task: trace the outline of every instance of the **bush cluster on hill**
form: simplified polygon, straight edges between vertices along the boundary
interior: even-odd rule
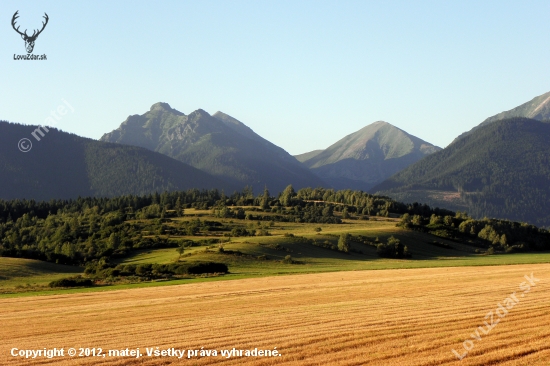
[[[79,276],[76,277],[66,278],[53,281],[49,283],[49,287],[89,287],[94,285],[93,281],[90,279],[83,278]]]
[[[386,244],[381,243],[377,245],[377,252],[380,257],[391,258],[399,258],[397,259],[410,258],[412,253],[409,253],[408,248],[401,243],[401,241],[393,236],[388,238],[388,239]]]
[[[406,205],[384,197],[374,196],[360,191],[304,188],[296,192],[290,185],[275,198],[266,190],[255,198],[250,187],[229,196],[216,190],[194,190],[137,196],[130,195],[113,198],[81,198],[74,200],[56,200],[41,202],[20,200],[0,201],[0,256],[20,257],[43,260],[57,263],[83,265],[89,261],[127,256],[135,249],[148,248],[177,247],[184,244],[168,239],[168,235],[197,235],[201,230],[233,232],[233,236],[254,235],[268,235],[268,230],[263,227],[251,231],[235,226],[227,227],[216,221],[202,221],[197,218],[174,225],[166,225],[171,218],[183,215],[185,210],[190,207],[212,209],[215,216],[249,220],[277,221],[311,223],[340,223],[342,219],[365,217],[364,215],[381,216],[406,213],[422,215],[455,215],[451,212],[418,204]],[[231,208],[232,204],[252,207],[246,216],[242,208]],[[261,214],[267,210],[270,214]]]
[[[415,215],[404,214],[399,225],[405,228],[430,233],[437,236],[452,240],[467,242],[471,245],[475,245],[492,253],[496,252],[541,251],[550,249],[550,233],[547,229],[538,228],[529,224],[510,221],[484,218],[479,220],[473,219],[463,213],[459,212],[455,215],[440,216],[433,214],[429,218]]]
[[[190,263],[150,264],[120,264],[116,265],[99,261],[95,261],[87,264],[85,274],[96,279],[102,279],[116,277],[126,277],[135,276],[149,279],[170,278],[174,276],[189,275],[196,275],[210,273],[228,273],[228,267],[225,263],[212,262]]]

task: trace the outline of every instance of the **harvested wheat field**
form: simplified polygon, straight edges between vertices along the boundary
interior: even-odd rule
[[[2,322],[0,364],[133,365],[372,365],[550,365],[550,264],[528,265],[364,271],[297,275],[94,293],[5,299],[0,300],[0,311]],[[159,350],[217,350],[218,356],[187,356],[147,356],[147,348],[152,351]],[[50,359],[42,357],[31,359],[10,356],[20,351],[63,348],[65,356]],[[71,357],[67,354],[69,347],[80,348],[103,348],[100,357]],[[270,350],[271,357],[222,355],[220,350]],[[108,349],[123,350],[130,352],[138,348],[143,357],[107,355]]]

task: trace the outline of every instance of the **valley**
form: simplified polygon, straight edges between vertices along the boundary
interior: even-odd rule
[[[5,200],[0,200],[0,311],[6,331],[1,336],[0,363],[8,365],[96,365],[218,364],[237,365],[389,365],[488,365],[547,364],[550,360],[547,301],[550,252],[546,195],[548,122],[519,117],[487,121],[442,150],[384,122],[374,123],[324,149],[293,157],[228,114],[196,111],[187,116],[164,103],[156,103],[146,114],[130,116],[118,129],[95,141],[53,130],[32,155],[0,155]],[[4,140],[31,131],[32,127],[0,123]],[[23,356],[35,350],[79,351],[78,355]],[[546,99],[517,109],[531,115],[545,112]],[[75,154],[68,160],[60,146],[69,147]],[[74,172],[68,180],[59,180],[65,170]],[[498,314],[497,322],[487,325],[486,318]],[[532,291],[525,291],[525,279],[530,280]],[[29,163],[31,174],[18,167]]]
[[[372,1],[208,1],[60,2],[2,1],[4,12],[0,131],[0,366],[178,366],[441,366],[550,366],[550,98],[547,37],[550,31],[548,2]]]
[[[96,241],[93,247],[88,244],[68,246],[57,244],[53,252],[45,252],[43,256],[57,262],[73,262],[73,266],[21,258],[0,257],[0,297],[8,297],[102,291],[144,287],[173,285],[297,274],[364,270],[501,265],[511,264],[546,263],[550,261],[550,253],[545,243],[534,253],[526,246],[538,243],[538,235],[547,236],[546,230],[530,238],[521,232],[521,227],[508,227],[506,222],[489,222],[445,217],[464,232],[445,226],[442,219],[434,219],[435,215],[421,223],[419,215],[398,217],[390,212],[388,217],[375,215],[369,217],[346,211],[352,208],[343,203],[330,205],[320,200],[303,200],[304,212],[315,207],[333,207],[337,209],[330,217],[319,216],[314,220],[335,222],[304,222],[296,216],[295,207],[284,208],[276,206],[264,211],[258,206],[244,206],[224,207],[214,205],[214,209],[186,208],[178,218],[173,211],[168,211],[166,218],[135,219],[143,213],[150,214],[155,205],[147,206],[133,214],[128,213],[125,222],[113,221],[112,213],[106,213],[102,221],[111,220],[119,233],[107,235],[112,230],[102,225],[106,233],[90,236],[86,242]],[[228,267],[227,273],[193,274],[178,272],[178,265],[188,269],[202,263],[222,263]],[[83,235],[97,219],[80,214],[76,216],[51,217],[48,221],[63,220],[83,225],[72,235]],[[56,281],[78,277],[93,281],[93,286],[76,287],[50,284]],[[394,252],[387,256],[381,252],[393,239],[411,256],[398,257]],[[503,236],[485,234],[488,223]],[[92,248],[97,252],[96,259],[90,256]],[[58,233],[66,227],[59,221]],[[388,201],[379,201],[380,207],[385,207]],[[479,230],[479,235],[471,235],[471,230]],[[32,247],[27,245],[19,248],[29,251]],[[39,220],[34,227],[38,228],[43,225]],[[18,255],[30,257],[23,250]],[[18,252],[6,252],[8,246],[4,245],[5,254]],[[501,244],[505,235],[507,243]],[[65,254],[55,254],[56,249]],[[305,194],[303,189],[296,194]],[[341,247],[343,239],[347,243]]]

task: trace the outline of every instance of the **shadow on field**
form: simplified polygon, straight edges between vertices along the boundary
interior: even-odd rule
[[[46,274],[58,274],[56,273],[77,274],[82,273],[83,269],[80,267],[57,264],[36,260],[16,258],[4,257],[0,264],[0,280],[8,280],[14,277],[28,277]]]
[[[297,254],[298,259],[300,256],[314,258],[329,258],[347,260],[372,260],[381,258],[378,254],[376,245],[381,244],[386,244],[388,239],[392,236],[400,240],[403,245],[407,247],[408,251],[413,256],[405,259],[410,261],[421,260],[446,259],[444,258],[454,259],[462,257],[467,257],[480,256],[475,251],[478,247],[463,243],[417,232],[407,232],[403,233],[390,235],[378,235],[376,244],[371,240],[369,245],[354,239],[351,243],[351,250],[348,254],[332,249],[326,248],[304,243],[293,243],[289,242],[289,247],[293,249]],[[337,248],[338,242],[338,238],[333,237],[319,236],[318,242],[330,245]]]

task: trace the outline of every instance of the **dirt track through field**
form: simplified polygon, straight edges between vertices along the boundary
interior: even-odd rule
[[[364,271],[298,275],[80,294],[0,299],[1,334],[0,364],[135,365],[437,365],[550,365],[550,264]],[[26,359],[9,355],[13,347],[20,349],[64,348],[101,347],[105,353],[108,349],[138,349],[145,355],[138,359],[131,357],[71,357]],[[201,348],[218,351],[218,357],[146,357],[146,347],[184,350]],[[234,349],[277,349],[283,356],[267,357],[221,357],[220,349]],[[495,311],[514,291],[518,300],[501,319]],[[530,273],[539,280],[526,294],[518,287]],[[493,324],[500,321],[486,334],[479,330],[491,310],[494,315]],[[466,352],[463,344],[472,348],[461,361],[451,352],[454,348],[460,356]]]

